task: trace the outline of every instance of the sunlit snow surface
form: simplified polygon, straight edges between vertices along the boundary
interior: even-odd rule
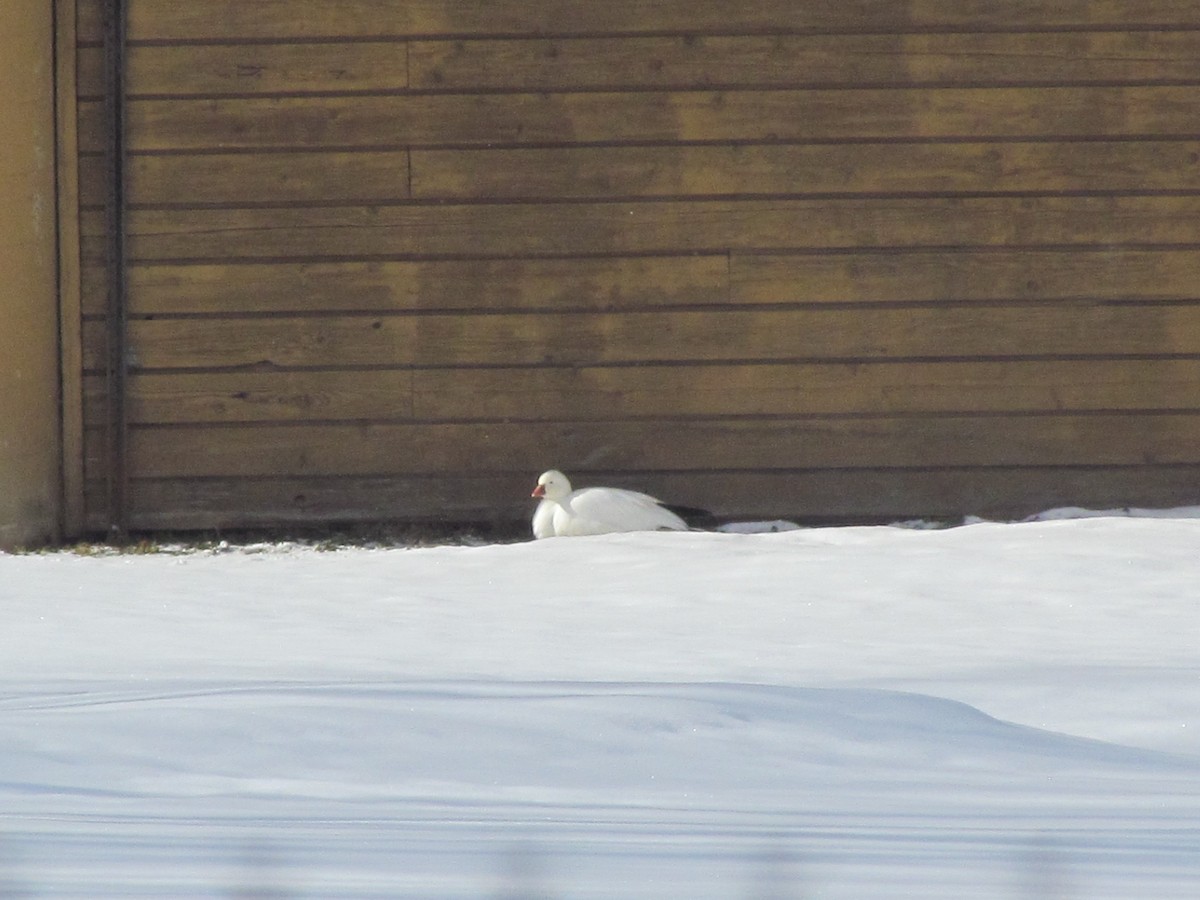
[[[1077,518],[1065,510],[1022,525],[981,523],[941,531],[891,527],[796,530],[767,534],[649,533],[490,546],[322,552],[293,546],[156,556],[0,556],[0,897],[1087,898],[1194,898],[1200,895],[1200,518],[1176,515]]]

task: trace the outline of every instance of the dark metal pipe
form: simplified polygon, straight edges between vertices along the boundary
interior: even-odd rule
[[[108,529],[111,537],[122,540],[127,532],[128,515],[127,430],[126,409],[127,341],[126,256],[126,199],[125,96],[126,0],[108,0],[105,4],[104,32],[105,148],[107,190],[105,204],[105,236],[107,284],[107,351],[106,378],[108,411],[107,482]]]

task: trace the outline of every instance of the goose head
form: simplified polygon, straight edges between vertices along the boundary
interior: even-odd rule
[[[540,476],[535,487],[532,492],[531,497],[553,500],[561,499],[571,493],[571,485],[567,477],[561,472],[557,470],[548,470]]]

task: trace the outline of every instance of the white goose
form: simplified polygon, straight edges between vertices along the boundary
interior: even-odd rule
[[[573,490],[567,476],[556,470],[549,470],[540,476],[531,496],[541,499],[532,520],[533,535],[538,539],[560,536],[577,536],[655,530],[689,530],[687,523],[653,497],[635,491],[609,487],[592,487]]]

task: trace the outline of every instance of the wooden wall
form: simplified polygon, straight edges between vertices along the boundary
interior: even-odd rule
[[[0,144],[0,416],[0,551],[52,542],[58,535],[60,522],[58,349],[56,295],[55,113],[54,18],[51,6],[39,0],[19,0],[5,5],[0,37],[0,118],[6,133]]]
[[[607,0],[347,0],[128,1],[128,524],[135,528],[227,526],[338,519],[502,519],[526,515],[532,479],[552,464],[585,481],[630,484],[729,515],[787,515],[811,521],[1021,513],[1059,504],[1161,506],[1200,501],[1200,4],[1165,0],[1028,4],[1017,0]],[[108,523],[104,311],[100,0],[79,0],[84,439],[89,527]]]

